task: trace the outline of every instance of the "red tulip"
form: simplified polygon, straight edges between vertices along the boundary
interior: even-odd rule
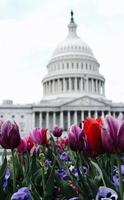
[[[5,122],[3,122],[1,126],[0,133],[0,143],[3,148],[8,149],[13,149],[17,147],[20,143],[20,136],[19,129],[16,123],[15,122],[7,121]]]
[[[37,144],[46,145],[47,143],[47,130],[43,128],[41,129],[35,128],[30,135],[33,140],[34,143]]]
[[[72,125],[69,130],[68,137],[68,143],[71,149],[75,151],[79,151],[83,149],[85,143],[84,142],[84,135],[83,130],[78,127],[79,126],[73,125]]]
[[[30,151],[34,145],[34,144],[33,140],[31,136],[27,136],[29,137],[26,137],[27,143],[27,149],[30,153]]]
[[[20,143],[16,150],[18,151],[16,152],[20,152],[19,153],[27,151],[27,145],[28,147],[27,143],[27,139],[25,137],[21,137],[20,139]]]
[[[100,119],[96,120],[92,118],[87,118],[84,122],[84,129],[83,129],[87,139],[87,144],[88,150],[90,155],[93,156],[103,153],[104,151],[102,144],[101,132],[101,128],[102,120]]]

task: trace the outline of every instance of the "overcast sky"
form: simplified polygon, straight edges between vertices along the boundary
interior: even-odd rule
[[[16,103],[31,103],[40,101],[42,98],[42,86],[41,81],[47,72],[46,70],[46,66],[52,55],[53,51],[59,42],[61,42],[67,36],[67,26],[70,20],[70,10],[73,9],[74,13],[74,19],[78,26],[77,32],[83,41],[87,42],[92,49],[96,58],[100,64],[100,71],[106,79],[106,97],[117,102],[124,102],[124,0],[51,0],[0,0],[0,103],[4,99],[11,99]]]

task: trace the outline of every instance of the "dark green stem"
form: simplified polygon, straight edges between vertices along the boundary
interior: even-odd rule
[[[119,175],[119,182],[120,196],[122,200],[123,198],[123,180],[121,170],[121,160],[119,156],[119,153],[117,156],[117,162]]]
[[[14,154],[14,150],[12,149],[11,151],[12,155],[13,169],[13,192],[15,192],[16,188],[16,183],[15,170],[15,163]]]

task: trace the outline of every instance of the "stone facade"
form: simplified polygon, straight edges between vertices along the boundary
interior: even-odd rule
[[[0,106],[0,119],[2,120],[11,119],[16,121],[19,125],[21,134],[23,135],[28,133],[32,129],[35,127],[43,127],[51,130],[54,125],[57,124],[67,130],[71,124],[78,124],[88,116],[91,116],[95,118],[99,116],[104,116],[107,114],[112,114],[113,116],[117,116],[121,113],[124,113],[124,104],[115,103],[105,98],[105,78],[99,73],[100,65],[94,56],[92,51],[88,44],[87,44],[80,39],[76,32],[77,25],[74,21],[73,17],[73,13],[71,11],[71,18],[70,22],[68,26],[68,34],[65,40],[58,45],[53,54],[52,57],[47,66],[48,72],[42,81],[43,87],[43,98],[40,102],[36,104],[16,105],[10,100],[6,100]]]

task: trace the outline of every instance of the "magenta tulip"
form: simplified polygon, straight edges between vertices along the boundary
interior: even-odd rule
[[[17,150],[16,148],[17,152],[21,153],[27,151],[27,145],[28,147],[27,143],[27,139],[23,137],[20,138],[20,143],[17,148]]]
[[[60,137],[62,134],[63,130],[64,129],[60,128],[56,125],[53,129],[52,132],[55,137]]]
[[[35,128],[30,135],[33,140],[34,143],[37,144],[46,145],[47,143],[47,130],[43,128],[41,129]]]
[[[17,147],[20,143],[20,136],[19,129],[16,123],[14,122],[12,122],[8,120],[8,121],[2,123],[0,131],[0,143],[3,148],[8,149],[13,149]]]
[[[124,120],[123,118],[119,116],[117,119],[109,115],[108,115],[103,122],[103,126],[101,132],[102,138],[102,142],[106,151],[111,152],[120,152],[124,151]]]
[[[68,137],[68,143],[71,149],[75,151],[79,151],[83,149],[85,143],[84,140],[85,142],[84,137],[85,137],[82,129],[81,129],[77,126],[76,125],[72,125],[69,130]]]

